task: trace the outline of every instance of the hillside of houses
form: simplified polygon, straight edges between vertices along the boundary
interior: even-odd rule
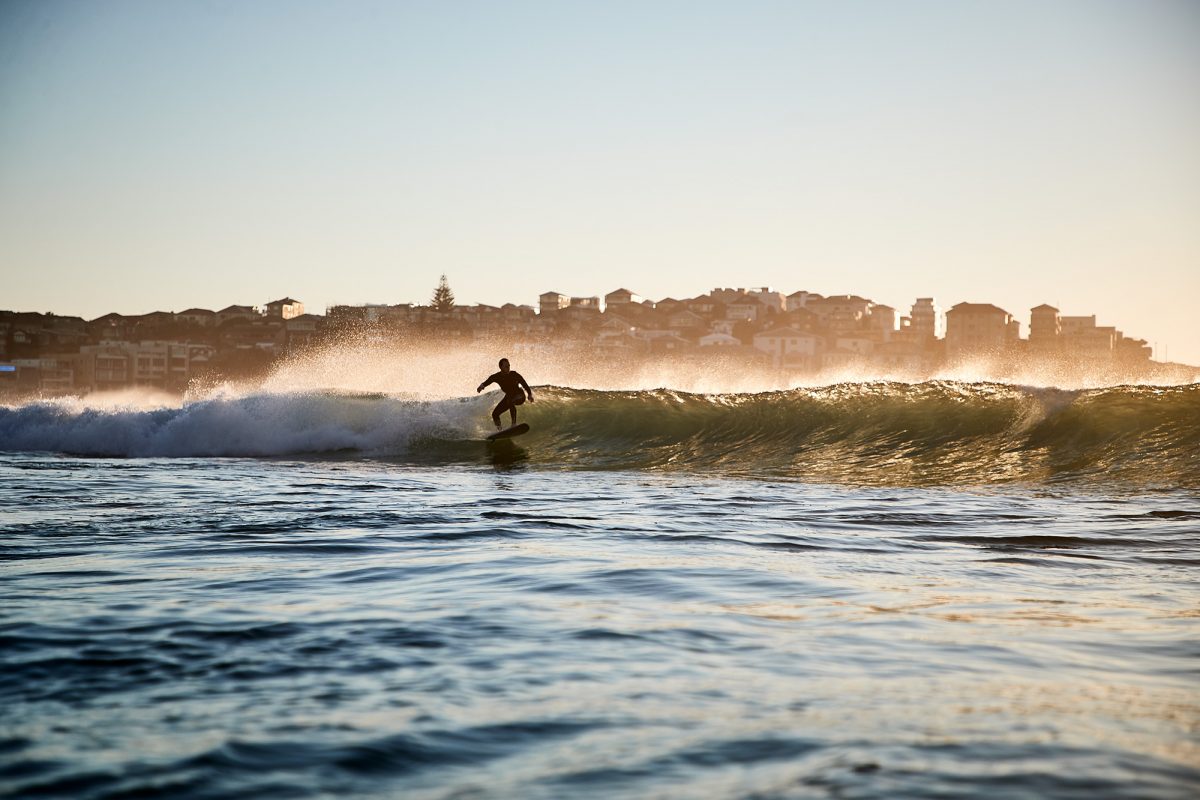
[[[537,305],[458,305],[449,293],[430,304],[372,304],[331,306],[322,314],[307,313],[302,302],[287,297],[258,306],[232,305],[216,310],[198,308],[133,315],[110,313],[92,320],[46,313],[0,311],[0,393],[53,396],[145,387],[180,393],[196,380],[252,378],[266,374],[278,360],[314,348],[354,344],[484,345],[512,351],[583,350],[595,358],[622,361],[659,358],[752,365],[802,374],[853,370],[862,375],[923,377],[955,364],[981,361],[998,372],[1033,363],[1064,368],[1118,369],[1127,374],[1153,374],[1156,368],[1147,342],[1097,322],[1096,316],[1067,316],[1045,303],[1029,310],[1027,337],[1015,315],[990,303],[960,302],[943,311],[932,297],[917,298],[905,311],[856,295],[823,295],[806,291],[784,292],[763,288],[716,288],[698,297],[650,300],[622,287],[602,296],[572,297],[549,290],[538,297]]]

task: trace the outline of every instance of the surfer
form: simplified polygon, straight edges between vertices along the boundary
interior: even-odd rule
[[[504,397],[497,405],[491,414],[497,429],[501,429],[500,417],[505,411],[509,412],[512,425],[516,424],[516,406],[523,404],[528,396],[528,401],[532,403],[534,399],[532,391],[528,384],[521,374],[511,370],[508,358],[502,358],[499,362],[500,371],[491,375],[477,387],[477,394],[492,383],[497,384],[504,393]]]

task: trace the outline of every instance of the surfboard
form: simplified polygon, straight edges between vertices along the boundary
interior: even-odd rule
[[[509,438],[521,435],[530,431],[529,424],[523,423],[518,424],[495,432],[486,437],[486,441],[495,441],[501,439]]]

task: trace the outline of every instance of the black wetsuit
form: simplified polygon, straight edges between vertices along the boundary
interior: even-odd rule
[[[517,372],[512,369],[507,372],[498,372],[491,375],[481,386],[485,387],[492,383],[496,383],[506,395],[493,411],[492,417],[498,420],[499,416],[512,408],[525,402],[525,393],[521,385],[528,385],[524,378]]]
[[[491,375],[487,379],[483,384],[484,387],[492,383],[496,383],[506,395],[506,398],[515,396],[520,397],[523,403],[525,396],[521,385],[525,383],[524,378],[517,372],[512,369],[507,372],[498,372]]]

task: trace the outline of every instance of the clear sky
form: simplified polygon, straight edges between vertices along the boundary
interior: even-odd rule
[[[317,311],[338,302],[426,302],[444,272],[460,302],[534,302],[541,291],[596,295],[624,286],[651,298],[691,296],[721,285],[860,294],[907,310],[915,296],[933,295],[944,308],[960,301],[993,302],[1017,315],[1027,333],[1029,307],[1049,301],[1067,314],[1087,314],[1169,349],[1170,359],[1200,363],[1200,5],[1190,0],[829,1],[448,2],[76,0],[0,0],[0,307],[83,315],[258,304],[289,294]]]

